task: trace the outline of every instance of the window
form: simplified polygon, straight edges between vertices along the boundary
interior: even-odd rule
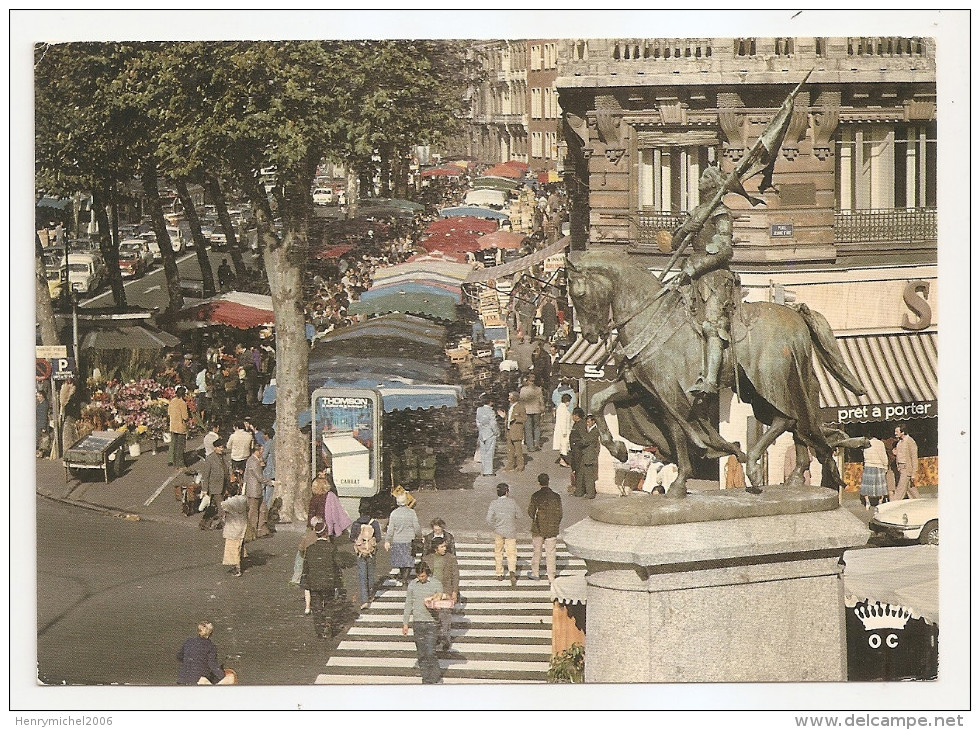
[[[698,187],[701,172],[715,160],[715,147],[695,146],[665,146],[654,148],[641,149],[639,157],[639,204],[641,208],[665,212],[682,213],[690,211],[700,202]]]
[[[534,71],[541,69],[541,45],[530,45],[530,69]]]
[[[531,87],[531,119],[540,119],[542,115],[542,89],[539,87]]]
[[[841,126],[836,157],[837,207],[844,212],[867,210],[928,208],[936,206],[936,124],[855,124]]]
[[[531,132],[531,156],[535,158],[540,158],[543,156],[542,143],[542,132]]]

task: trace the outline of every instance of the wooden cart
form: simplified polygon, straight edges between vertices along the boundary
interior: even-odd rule
[[[72,475],[73,470],[90,469],[98,469],[103,471],[106,484],[121,471],[126,447],[125,440],[125,433],[116,431],[95,431],[82,438],[65,451],[63,461],[66,483]]]

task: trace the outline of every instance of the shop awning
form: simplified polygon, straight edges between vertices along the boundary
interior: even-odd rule
[[[613,356],[606,357],[606,353],[614,350],[618,336],[614,334],[607,340],[601,340],[593,345],[582,338],[577,339],[558,360],[559,372],[563,377],[603,380],[615,380],[617,370],[615,360]]]
[[[438,213],[444,217],[461,217],[466,216],[490,219],[501,221],[510,219],[508,214],[502,212],[473,206],[460,206],[441,209]]]
[[[428,235],[442,234],[457,230],[478,233],[491,233],[498,230],[498,225],[494,220],[469,216],[445,218],[437,219],[429,223],[423,234]]]
[[[271,296],[233,291],[205,301],[183,310],[178,319],[217,324],[222,324],[241,329],[250,329],[255,327],[273,325],[274,320]]]
[[[526,270],[552,256],[561,253],[570,244],[570,237],[565,237],[556,242],[529,255],[504,264],[499,266],[475,270],[468,276],[465,283],[481,283],[496,279],[508,277],[520,271]]]
[[[826,414],[834,422],[901,420],[914,417],[937,417],[938,385],[937,332],[903,333],[844,336],[836,337],[843,360],[868,391],[866,395],[859,397],[846,390],[817,362],[816,372],[820,387],[820,403]]]
[[[325,342],[330,343],[366,337],[392,337],[430,345],[436,348],[444,349],[446,340],[446,328],[423,318],[400,314],[390,314],[337,329],[318,338],[317,342]]]
[[[180,344],[181,340],[172,334],[151,326],[139,324],[129,324],[121,325],[114,324],[110,325],[100,325],[98,329],[90,331],[83,337],[80,346],[80,350],[157,350],[174,347]]]
[[[491,168],[485,172],[485,175],[490,176],[510,178],[522,178],[524,175],[523,171],[513,166],[504,164],[500,164]]]
[[[311,389],[318,387],[323,381],[330,378],[341,379],[380,378],[410,384],[422,382],[446,383],[448,364],[440,365],[429,359],[423,360],[387,351],[385,356],[371,357],[365,356],[362,349],[356,354],[330,354],[328,349],[318,347],[312,352],[309,367],[309,384]],[[435,358],[430,350],[428,355],[420,355],[419,357]],[[438,354],[444,358],[444,350]]]
[[[843,555],[844,564],[843,579],[846,606],[851,607],[866,600],[900,606],[909,610],[913,618],[922,618],[933,624],[939,624],[938,567],[938,547],[933,545],[848,550]]]
[[[349,310],[351,314],[382,314],[395,312],[422,315],[445,321],[456,321],[459,317],[457,310],[457,298],[451,294],[443,295],[428,293],[406,293],[396,292],[368,300],[362,300],[351,303]]]
[[[426,250],[437,250],[455,252],[474,252],[481,249],[481,234],[458,230],[422,237],[418,242],[420,246]]]
[[[485,235],[480,240],[480,245],[481,249],[488,249],[495,248],[500,249],[517,250],[527,238],[527,234],[505,231],[498,231]]]
[[[394,380],[379,378],[364,378],[353,380],[331,378],[322,383],[321,387],[363,389],[376,389],[381,393],[383,410],[387,413],[400,410],[415,410],[457,406],[462,396],[462,390],[460,386],[421,383],[413,384],[404,384]]]
[[[432,168],[421,171],[421,177],[425,178],[442,176],[447,177],[459,177],[465,171],[458,167],[454,166],[450,168]]]
[[[418,278],[423,278],[431,274],[459,282],[464,281],[473,268],[471,264],[462,264],[446,261],[434,261],[430,261],[406,263],[384,268],[376,271],[372,280],[373,284],[378,285],[390,280],[394,280],[406,276],[414,276]]]
[[[470,184],[472,189],[490,189],[506,191],[514,191],[520,188],[523,184],[522,182],[509,178],[485,176],[473,180]]]
[[[423,280],[401,281],[379,285],[361,293],[360,300],[365,301],[395,293],[429,294],[440,295],[450,295],[455,296],[458,302],[462,300],[462,291],[460,286],[437,281],[421,279]]]

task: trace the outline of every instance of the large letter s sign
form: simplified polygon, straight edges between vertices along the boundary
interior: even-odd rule
[[[918,319],[914,321],[910,319],[908,313],[904,313],[901,325],[903,329],[915,331],[923,330],[931,324],[932,310],[926,298],[929,294],[930,282],[922,281],[911,281],[906,285],[903,295],[904,302],[914,313],[918,315]]]

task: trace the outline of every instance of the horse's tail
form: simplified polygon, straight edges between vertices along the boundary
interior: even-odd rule
[[[806,304],[801,303],[793,305],[793,309],[799,313],[804,320],[811,335],[819,361],[842,385],[856,395],[863,395],[867,392],[860,381],[849,369],[844,361],[831,328],[825,317],[818,312],[810,309]]]

